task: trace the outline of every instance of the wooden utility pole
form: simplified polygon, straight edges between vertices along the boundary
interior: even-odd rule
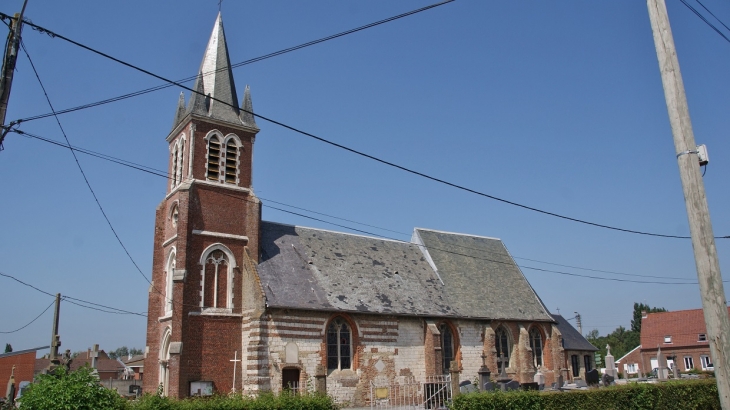
[[[51,371],[54,366],[58,366],[60,364],[60,360],[58,356],[58,348],[60,345],[60,338],[58,332],[59,325],[60,305],[61,297],[60,293],[56,293],[55,301],[54,318],[52,328],[52,339],[50,347],[50,353],[49,357],[50,361],[49,367]]]
[[[7,48],[5,52],[0,80],[0,125],[5,126],[5,122],[6,114],[12,83],[20,42],[22,27],[23,16],[28,0],[25,0],[20,13],[16,13],[11,23],[11,29],[8,35]],[[0,133],[0,147],[2,147],[2,142],[9,129],[3,129]]]
[[[730,410],[730,322],[727,305],[702,177],[683,84],[666,7],[665,0],[647,0],[648,8],[671,127],[673,135],[688,216],[704,315],[721,405],[723,409]]]

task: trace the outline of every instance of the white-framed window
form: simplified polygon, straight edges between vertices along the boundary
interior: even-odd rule
[[[693,357],[691,356],[684,356],[684,363],[685,371],[688,371],[694,368]]]
[[[326,338],[327,348],[327,370],[343,370],[352,368],[352,331],[346,321],[342,317],[337,317],[328,325]]]
[[[223,182],[227,184],[238,184],[238,168],[240,155],[240,151],[243,147],[238,137],[234,134],[230,134],[224,138],[218,131],[212,131],[206,136],[207,142],[206,175],[206,180]]]
[[[706,334],[702,333],[703,334],[698,334],[698,341],[701,342],[706,342],[707,340]]]
[[[532,349],[533,357],[533,366],[536,368],[543,365],[543,348],[542,337],[540,331],[536,327],[532,327],[529,332],[530,348]]]
[[[233,279],[236,262],[232,252],[225,246],[219,243],[210,246],[203,252],[200,264],[202,265],[201,280],[201,307],[204,312],[213,313],[229,313],[233,307]]]
[[[712,362],[711,357],[708,355],[700,355],[701,363],[702,370],[714,370],[714,366]]]
[[[173,278],[174,272],[176,265],[176,249],[173,247],[169,254],[166,266],[165,288],[164,297],[165,298],[164,305],[164,316],[168,316],[172,314],[173,308]]]
[[[632,374],[638,373],[637,365],[636,363],[633,363],[629,364],[624,364],[626,372]]]
[[[668,336],[664,336],[664,343],[667,344],[672,343],[672,339],[671,335],[666,335]]]

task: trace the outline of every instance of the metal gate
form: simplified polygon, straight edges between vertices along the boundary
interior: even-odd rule
[[[452,396],[450,375],[426,377],[425,381],[420,382],[412,377],[399,377],[391,383],[379,383],[375,381],[370,381],[370,409],[400,409],[404,410],[427,409],[445,409]]]

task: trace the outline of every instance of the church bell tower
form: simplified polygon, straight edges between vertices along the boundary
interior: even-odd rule
[[[240,107],[232,72],[220,13],[216,20],[202,60],[192,94],[186,104],[184,94],[180,95],[171,132],[166,139],[169,145],[169,179],[165,196],[156,210],[152,278],[149,294],[144,391],[154,393],[161,386],[164,394],[174,397],[185,397],[210,391],[231,392],[235,355],[242,356],[242,271],[257,263],[261,203],[252,190],[252,166],[254,139],[259,130],[255,122],[249,87],[245,89]]]

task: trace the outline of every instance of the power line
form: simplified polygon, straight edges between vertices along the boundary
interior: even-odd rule
[[[254,63],[328,41],[396,20],[428,10],[454,1],[456,0],[446,0],[434,4],[374,22],[355,28],[314,40],[263,55],[237,63],[230,65],[231,69]],[[62,110],[56,112],[56,114],[63,114],[98,106],[146,94],[152,92],[168,88],[174,85],[168,83],[107,99]],[[53,116],[55,113],[47,113],[14,121],[14,125],[22,122],[26,122]],[[227,66],[219,69],[206,72],[201,74],[205,76],[229,69]],[[185,83],[196,79],[197,75],[177,80],[180,83]]]
[[[725,40],[730,43],[730,39],[724,34],[715,26],[704,17],[699,11],[689,4],[688,4],[686,0],[679,0],[698,17],[703,21]],[[709,11],[701,2],[702,7]],[[717,19],[711,12],[710,13]],[[723,23],[718,19],[723,25]]]
[[[131,255],[119,236],[103,208],[88,179],[76,155],[75,150],[69,149],[81,174],[98,207],[112,232],[120,245],[132,263],[140,274],[147,282],[151,284],[150,280],[147,278]],[[68,146],[71,146],[70,142],[60,121],[57,115],[55,115],[55,110],[33,62],[26,48],[24,43],[21,38],[21,46],[43,91],[45,97],[50,108],[53,113],[59,128]]]
[[[698,4],[699,4],[713,17],[722,25],[728,30],[730,30],[730,27],[729,27],[721,20],[710,10],[699,0],[696,0]]]
[[[519,203],[492,195],[415,170],[354,149],[286,124],[263,115],[254,113],[198,91],[194,89],[151,72],[147,70],[75,41],[32,23],[25,23],[38,30],[58,38],[123,65],[212,100],[222,104],[248,113],[263,120],[316,140],[388,166],[460,190],[510,205],[557,218],[591,226],[622,232],[648,236],[669,238],[690,239],[690,236],[669,235],[617,227],[568,216]],[[718,239],[730,239],[730,235],[715,237]]]
[[[164,171],[141,165],[129,165],[131,162],[104,154],[77,147],[71,147],[62,143],[17,129],[12,131],[24,136],[41,140],[64,148],[71,149],[109,161],[171,180],[173,179],[164,173]],[[634,277],[640,277],[675,280],[692,280],[688,278],[650,275],[633,274],[561,264],[517,256],[512,258],[539,263],[595,272]],[[280,208],[264,204],[262,206],[272,209],[350,230],[382,238],[406,243],[410,242],[355,228]],[[409,234],[359,222],[307,209],[260,197],[259,199],[300,210],[324,216],[395,233],[405,235]],[[606,280],[613,280],[613,279],[577,274],[518,265],[523,268],[567,275]],[[464,246],[456,246],[460,248],[482,252],[483,250]],[[634,283],[646,283],[669,284],[664,282],[639,281]],[[682,282],[677,284],[690,284]],[[698,282],[690,282],[695,285]]]
[[[128,314],[142,316],[147,316],[140,313],[112,307],[99,304],[85,300],[72,297],[68,296],[64,296],[64,299],[68,299],[74,301],[100,307],[107,309],[116,311],[124,314]],[[41,289],[35,286],[25,282],[19,279],[14,276],[0,272],[0,276],[5,277],[37,291],[44,294],[55,298],[55,295]],[[85,306],[81,306],[84,307],[89,308],[91,307]]]
[[[17,332],[29,326],[42,316],[49,308],[55,304],[55,300],[54,300],[37,316],[28,323],[25,325],[17,329],[10,331],[0,331],[0,334],[9,334]]]

